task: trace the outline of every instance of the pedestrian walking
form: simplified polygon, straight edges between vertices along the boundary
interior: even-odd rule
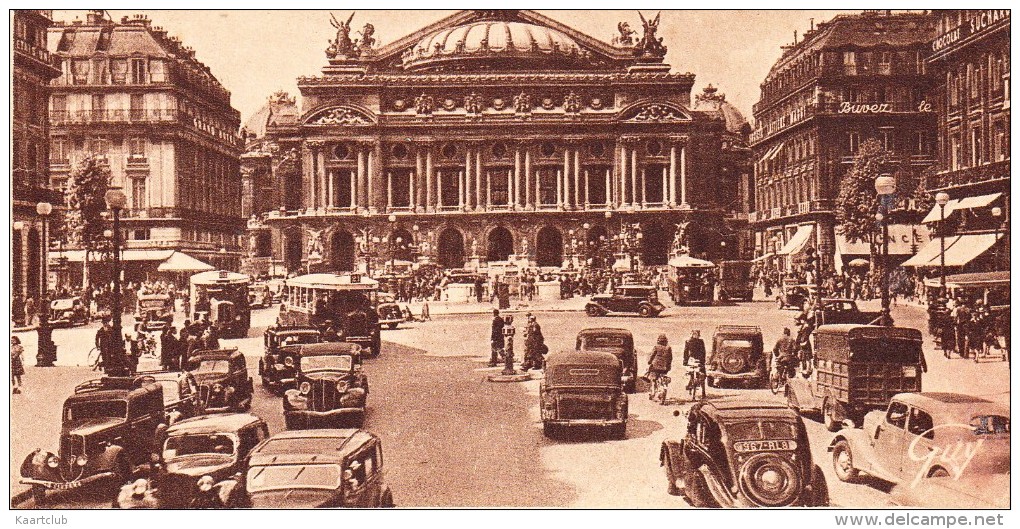
[[[431,321],[429,305],[427,299],[425,299],[422,306],[421,313],[421,319],[424,323],[424,321]]]
[[[668,385],[670,380],[668,374],[671,369],[673,355],[671,347],[668,344],[668,340],[665,334],[660,334],[648,360],[648,369],[646,377],[651,384],[649,395],[649,399],[658,402],[662,405],[665,404]]]
[[[540,324],[538,324],[536,317],[529,313],[527,316],[527,325],[525,331],[525,356],[521,368],[524,371],[531,369],[539,370],[544,369],[544,355],[548,352],[548,348],[545,344]]]
[[[168,370],[176,370],[180,368],[179,347],[179,342],[175,335],[176,329],[172,326],[167,326],[160,335],[160,362],[163,369]]]
[[[500,317],[499,309],[493,309],[493,318],[491,326],[490,342],[491,346],[491,353],[488,367],[497,367],[502,356],[505,343],[503,333],[503,328],[505,324],[504,320]]]
[[[25,326],[29,327],[35,325],[36,313],[36,302],[33,297],[29,296],[25,301],[24,306],[24,318]]]
[[[10,353],[11,381],[13,387],[12,394],[21,394],[22,378],[25,372],[24,367],[24,349],[18,337],[12,336],[10,341],[11,345]]]

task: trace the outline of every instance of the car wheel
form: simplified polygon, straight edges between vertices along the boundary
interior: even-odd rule
[[[684,480],[683,496],[691,506],[701,508],[716,508],[720,506],[714,499],[709,491],[704,475],[701,473],[701,469],[707,467],[703,466],[697,470],[691,470],[685,473]]]
[[[940,477],[950,477],[950,473],[946,469],[942,467],[935,467],[928,473],[927,477],[931,478]]]
[[[680,489],[676,485],[677,479],[672,468],[672,464],[667,457],[667,460],[665,462],[667,482],[667,494],[672,496],[676,496],[680,495]]]
[[[644,305],[638,308],[638,315],[641,317],[650,317],[652,316],[652,312],[651,307],[647,306],[648,305]]]
[[[824,474],[818,465],[813,465],[812,471],[811,494],[806,503],[808,507],[828,507],[830,503],[828,487]]]
[[[625,393],[632,394],[636,392],[636,379],[632,377],[627,383],[624,388]]]
[[[585,310],[587,315],[591,317],[597,317],[601,315],[601,311],[597,306],[593,305],[588,305]]]
[[[854,467],[853,456],[849,443],[845,440],[840,440],[834,446],[832,451],[833,465],[834,472],[840,481],[852,483],[858,479],[859,473],[858,469]]]
[[[131,464],[127,459],[126,455],[122,451],[116,458],[112,469],[114,473],[113,477],[118,487],[130,481],[131,480],[133,468]]]
[[[842,417],[837,416],[838,410],[838,404],[834,402],[830,397],[826,397],[823,401],[822,412],[823,421],[827,430],[831,432],[836,432],[842,427]]]
[[[787,402],[787,406],[796,413],[801,414],[801,412],[797,398],[795,392],[787,385],[785,391],[785,395]]]

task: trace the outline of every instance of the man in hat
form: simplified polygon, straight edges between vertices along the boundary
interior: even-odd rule
[[[491,326],[490,342],[491,344],[491,354],[489,363],[489,367],[498,367],[499,361],[503,354],[503,349],[505,345],[503,330],[505,323],[501,317],[498,309],[493,309],[493,318]]]

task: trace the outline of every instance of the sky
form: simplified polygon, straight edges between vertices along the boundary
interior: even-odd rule
[[[296,79],[302,76],[318,76],[327,62],[324,51],[335,34],[328,11],[294,10],[285,11],[109,10],[114,20],[140,13],[147,15],[155,26],[160,26],[195,50],[197,59],[203,62],[231,93],[233,106],[241,112],[242,123],[262,106],[269,96],[280,89],[299,96]],[[711,82],[751,121],[751,108],[761,94],[759,86],[773,63],[780,57],[782,46],[793,42],[795,30],[801,37],[810,27],[812,17],[816,23],[830,19],[841,11],[798,10],[740,11],[736,10],[696,11],[663,10],[658,34],[668,48],[666,60],[675,72],[696,73],[695,93]],[[399,11],[358,9],[351,26],[359,30],[368,21],[375,26],[378,46],[383,46],[454,12],[445,10]],[[609,42],[616,33],[617,22],[627,21],[632,28],[640,30],[641,23],[637,10],[547,10],[542,13],[593,37]],[[70,22],[76,18],[85,19],[85,10],[56,10],[53,20]],[[345,19],[350,16],[350,9],[332,9],[334,14]],[[645,10],[646,17],[654,16],[655,11]]]

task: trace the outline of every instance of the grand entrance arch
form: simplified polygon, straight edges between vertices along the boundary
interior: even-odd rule
[[[673,234],[676,228],[672,224],[653,221],[642,226],[642,260],[645,265],[663,265],[667,264],[669,251],[672,241]]]
[[[537,236],[536,261],[537,265],[541,267],[562,266],[563,262],[563,245],[562,236],[559,230],[552,227],[547,226],[540,229]]]
[[[330,239],[330,262],[333,269],[337,272],[342,272],[353,271],[355,268],[355,242],[352,234],[344,230],[337,230],[332,235]]]
[[[488,235],[488,240],[487,261],[504,261],[508,260],[510,255],[514,253],[514,243],[512,233],[505,227],[500,226],[491,230]]]
[[[386,256],[392,259],[407,261],[412,261],[413,259],[411,247],[414,241],[411,233],[405,229],[401,228],[397,228],[390,233],[388,242],[391,246],[388,248],[390,255]]]
[[[458,268],[463,267],[465,261],[464,252],[464,238],[460,231],[453,228],[449,228],[440,233],[438,241],[438,260],[440,265],[445,268]]]
[[[295,229],[284,232],[283,251],[284,265],[289,273],[301,273],[302,251],[302,239],[300,229]]]

